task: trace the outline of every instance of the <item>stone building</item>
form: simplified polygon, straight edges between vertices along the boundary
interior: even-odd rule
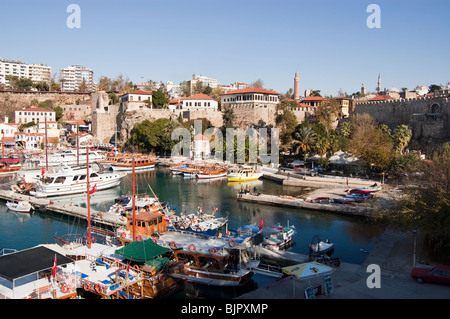
[[[235,119],[233,125],[246,128],[256,125],[262,126],[265,125],[275,124],[276,111],[276,107],[279,102],[279,93],[260,88],[248,88],[228,92],[221,95],[221,105],[222,109],[231,108],[234,110]]]

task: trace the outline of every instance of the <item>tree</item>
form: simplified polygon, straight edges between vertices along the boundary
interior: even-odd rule
[[[397,152],[398,152],[402,153],[403,151],[406,147],[411,139],[412,135],[412,131],[410,130],[408,126],[403,124],[404,125],[399,125],[394,131],[393,136],[394,146]]]
[[[294,143],[293,141],[294,152],[300,155],[300,151],[304,156],[304,160],[306,161],[306,158],[309,151],[315,144],[317,139],[317,135],[314,131],[311,126],[304,126],[300,124],[294,131],[293,135]]]
[[[320,91],[322,90],[313,90],[310,95],[311,96],[316,96],[321,97]]]
[[[165,151],[170,151],[175,143],[175,141],[171,140],[170,132],[166,129],[171,120],[163,118],[164,119],[159,119],[153,122],[146,120],[140,123],[137,123],[133,128],[131,132],[131,137],[127,141],[125,145],[128,147],[135,149],[137,148],[140,152],[149,152],[153,150],[158,152]]]
[[[445,144],[430,156],[431,160],[423,162],[422,174],[419,175],[413,183],[416,187],[412,188],[408,188],[406,195],[400,205],[393,210],[390,217],[399,225],[404,228],[415,229],[419,229],[424,232],[431,247],[438,253],[446,258],[445,262],[450,262],[450,248],[450,152],[445,152]]]
[[[79,86],[78,91],[81,92],[87,92],[87,85],[85,79],[83,78]]]
[[[434,84],[433,84],[429,86],[429,92],[427,93],[434,93],[434,91],[440,91],[442,88],[442,86]]]
[[[154,108],[166,108],[168,105],[170,101],[166,94],[159,90],[155,90],[157,91],[153,91],[152,102]]]
[[[257,80],[250,85],[253,88],[262,88],[264,87],[264,83],[263,80],[259,79]]]
[[[53,110],[55,113],[55,117],[56,121],[58,121],[62,118],[64,114],[63,110],[60,106],[56,106]]]
[[[202,93],[207,95],[211,96],[213,90],[209,85],[205,87]]]
[[[222,110],[223,127],[226,128],[232,128],[233,126],[233,122],[235,118],[234,112],[233,108],[227,107]]]
[[[276,125],[280,130],[280,138],[283,145],[287,146],[291,143],[292,139],[292,134],[298,124],[297,118],[291,109],[297,105],[295,101],[281,101],[277,106],[278,113],[275,120]]]
[[[321,102],[315,109],[314,115],[313,117],[315,122],[319,124],[324,124],[327,128],[332,128],[333,124],[337,119],[340,112],[340,105],[338,101],[334,99],[326,99]]]
[[[385,132],[380,129],[377,122],[367,114],[351,117],[352,125],[352,136],[349,143],[349,151],[364,161],[365,161],[369,168],[379,171],[384,172],[388,171],[392,165],[395,157],[393,142],[390,136]]]

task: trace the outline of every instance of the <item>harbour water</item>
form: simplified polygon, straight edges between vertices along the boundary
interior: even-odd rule
[[[227,179],[210,180],[188,179],[181,176],[172,176],[169,170],[164,168],[157,168],[152,170],[136,173],[136,193],[146,193],[153,195],[152,190],[161,202],[168,202],[175,211],[193,213],[200,207],[206,212],[210,213],[217,207],[217,216],[229,216],[229,228],[234,229],[243,224],[254,223],[258,226],[262,218],[265,228],[276,224],[287,225],[287,223],[296,226],[295,244],[288,250],[307,255],[309,244],[316,234],[323,240],[328,239],[335,244],[333,257],[340,257],[343,262],[362,264],[374,241],[383,233],[384,228],[358,218],[345,216],[319,211],[268,206],[237,201],[236,196],[241,188],[250,187],[251,191],[277,195],[279,194],[297,196],[306,191],[296,187],[286,187],[271,181],[265,180],[239,184],[228,183]],[[4,248],[21,250],[45,243],[56,243],[54,236],[61,236],[68,233],[85,235],[87,223],[83,221],[53,213],[44,213],[35,211],[31,214],[15,213],[7,210],[5,203],[0,202],[0,250]],[[113,189],[97,192],[91,195],[91,207],[101,211],[107,211],[116,197],[132,194],[132,175],[128,174],[122,181],[120,186]],[[61,200],[82,206],[86,206],[86,196],[76,195],[54,200]],[[8,183],[4,180],[1,187],[8,187]]]

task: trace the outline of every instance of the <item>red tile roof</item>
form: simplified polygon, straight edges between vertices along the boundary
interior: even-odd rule
[[[297,106],[299,107],[314,108],[314,107],[308,104],[303,103],[299,102],[297,102]]]
[[[152,95],[152,92],[150,91],[137,90],[135,91],[128,92],[128,94],[132,94],[147,95]]]
[[[221,95],[241,94],[244,93],[256,93],[267,94],[280,95],[280,93],[260,88],[246,88],[244,89],[240,89],[227,92]]]
[[[309,97],[305,97],[302,101],[320,101],[324,100],[324,98],[319,96],[307,96]]]
[[[205,94],[198,94],[188,97],[183,98],[182,100],[213,100],[213,98]]]
[[[380,101],[391,100],[395,100],[395,99],[389,96],[385,95],[379,95],[369,100],[370,101]]]

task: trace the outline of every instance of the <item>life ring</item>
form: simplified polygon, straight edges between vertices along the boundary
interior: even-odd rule
[[[103,291],[103,286],[99,283],[98,282],[95,286],[95,291],[99,294],[101,294]]]
[[[68,282],[64,282],[62,285],[62,286],[61,290],[65,293],[69,292],[71,287],[70,288],[70,284]]]
[[[174,249],[175,248],[177,248],[177,244],[173,241],[171,242],[170,242],[169,246]]]
[[[158,244],[158,239],[156,238],[154,238],[152,239],[154,243]]]
[[[90,283],[86,281],[83,285],[83,287],[85,291],[89,291],[91,288],[91,287]]]
[[[122,232],[121,235],[122,238],[126,238],[126,232]]]
[[[191,252],[197,251],[196,250],[196,246],[194,244],[190,244],[189,247],[188,247]]]
[[[133,269],[136,269],[134,270],[139,271],[140,270],[138,265],[136,263],[133,267]]]
[[[232,248],[236,246],[236,243],[234,239],[231,239],[228,244],[230,245],[228,246]]]
[[[211,247],[209,250],[210,253],[212,254],[216,254],[217,252],[217,248],[215,247]]]
[[[143,236],[139,235],[136,237],[137,241],[142,241],[142,237]]]

